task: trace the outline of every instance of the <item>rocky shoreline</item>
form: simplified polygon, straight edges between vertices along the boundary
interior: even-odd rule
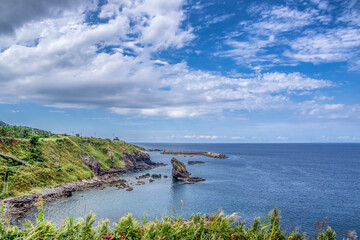
[[[66,197],[71,197],[73,192],[88,190],[94,188],[104,188],[110,186],[114,186],[120,189],[126,188],[126,190],[131,191],[132,189],[124,178],[123,180],[120,174],[138,172],[152,169],[161,166],[166,166],[166,164],[152,162],[149,155],[140,151],[139,151],[132,155],[128,154],[124,154],[125,168],[123,169],[100,170],[100,165],[97,159],[87,155],[81,155],[84,164],[90,168],[94,173],[95,177],[88,179],[84,179],[78,182],[57,185],[53,187],[43,189],[41,193],[34,193],[19,197],[14,197],[1,200],[0,204],[4,206],[4,212],[10,219],[14,216],[18,216],[24,213],[31,208],[39,205],[41,197],[44,202],[49,202]]]

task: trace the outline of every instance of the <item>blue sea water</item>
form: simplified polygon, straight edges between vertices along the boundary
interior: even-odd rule
[[[326,217],[329,225],[341,235],[345,234],[349,230],[355,230],[360,234],[360,144],[175,144],[145,143],[137,144],[149,149],[208,151],[226,154],[229,158],[225,159],[217,159],[204,156],[176,156],[179,160],[183,161],[193,176],[205,178],[206,181],[188,185],[173,181],[171,177],[171,155],[164,155],[157,152],[149,152],[153,161],[166,163],[170,165],[144,172],[124,175],[124,178],[135,183],[135,176],[141,175],[147,172],[152,173],[159,173],[170,176],[145,185],[135,186],[133,191],[129,192],[111,187],[102,190],[98,189],[74,193],[73,197],[61,199],[44,205],[46,219],[59,223],[59,216],[68,217],[68,216],[81,217],[90,211],[96,214],[98,218],[107,218],[114,222],[124,215],[130,212],[135,216],[141,219],[146,216],[149,220],[161,217],[164,213],[173,214],[171,205],[175,207],[176,214],[188,217],[193,213],[200,212],[208,214],[216,212],[220,206],[227,215],[237,211],[243,220],[250,223],[255,217],[259,216],[263,219],[269,211],[275,207],[280,209],[285,229],[299,228],[300,232],[306,231],[310,235],[314,233],[316,221],[321,221]],[[25,218],[34,219],[37,209],[32,209],[26,214]],[[199,160],[207,163],[196,165],[187,165],[188,160]],[[180,200],[184,202],[183,207]]]

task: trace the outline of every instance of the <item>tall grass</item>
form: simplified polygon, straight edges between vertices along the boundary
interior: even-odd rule
[[[245,221],[237,221],[237,214],[227,215],[220,211],[210,217],[199,213],[193,214],[190,218],[185,220],[180,218],[180,216],[164,216],[160,219],[149,221],[144,220],[142,224],[139,219],[135,219],[131,213],[123,217],[110,228],[110,221],[101,219],[94,227],[95,215],[91,213],[83,218],[80,218],[76,221],[71,217],[63,222],[61,226],[57,226],[43,218],[43,209],[41,204],[39,215],[35,224],[25,220],[25,229],[20,229],[15,226],[11,226],[3,212],[3,207],[1,212],[0,233],[0,239],[19,239],[23,240],[38,239],[100,240],[147,239],[182,239],[186,240],[199,239],[206,239],[213,240],[217,239],[266,240],[301,240],[305,239],[324,240],[336,240],[336,233],[329,227],[325,227],[325,222],[321,224],[315,236],[311,238],[301,234],[295,229],[290,233],[286,234],[282,225],[279,212],[276,208],[271,211],[266,218],[262,221],[257,217],[249,227],[245,227]],[[356,233],[352,232],[352,234],[348,236],[347,240],[353,240],[357,239]]]

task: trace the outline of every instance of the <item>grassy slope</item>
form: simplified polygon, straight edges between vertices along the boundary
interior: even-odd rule
[[[82,162],[80,158],[80,153],[86,153],[98,159],[103,170],[109,169],[111,161],[108,152],[110,147],[114,153],[114,167],[123,168],[125,163],[119,159],[124,151],[131,153],[140,148],[130,144],[120,141],[113,141],[106,139],[57,135],[55,137],[40,139],[39,147],[41,151],[41,155],[44,160],[43,162],[33,162],[27,165],[18,166],[10,160],[6,159],[0,157],[0,175],[1,197],[16,196],[31,192],[37,192],[42,188],[90,178],[94,176],[92,172]],[[28,139],[3,139],[0,143],[0,152],[11,155],[22,160],[30,150]],[[10,171],[7,191],[4,192],[4,179],[6,171]],[[9,168],[13,166],[17,166],[14,168]]]

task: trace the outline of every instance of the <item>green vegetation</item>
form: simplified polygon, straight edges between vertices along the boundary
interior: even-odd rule
[[[324,227],[325,223],[320,224],[314,237],[308,239],[305,234],[300,234],[295,228],[293,231],[286,233],[281,223],[281,218],[277,209],[272,210],[262,223],[257,217],[249,228],[245,226],[245,222],[237,221],[237,214],[226,216],[219,210],[216,215],[208,217],[199,213],[193,215],[187,220],[181,219],[181,216],[163,216],[160,220],[156,220],[148,222],[145,218],[142,222],[136,219],[130,214],[123,217],[117,222],[113,223],[113,227],[111,230],[109,220],[105,220],[101,219],[96,227],[93,226],[95,221],[95,214],[90,214],[76,221],[71,217],[63,222],[62,226],[57,226],[44,219],[42,206],[41,208],[36,223],[33,224],[29,221],[25,221],[26,228],[20,230],[17,226],[11,227],[7,220],[6,216],[2,213],[2,220],[0,226],[0,235],[1,239],[61,239],[84,240],[147,239],[186,239],[190,240],[195,239],[232,239],[253,240],[257,239],[266,240],[301,240],[305,239],[328,240],[336,240],[336,233],[329,227]],[[356,239],[356,234],[352,235],[347,240]]]
[[[19,126],[15,126],[9,125],[1,121],[0,122],[0,137],[3,138],[15,138],[28,139],[33,135],[37,135],[42,138],[46,138],[56,136],[56,135],[51,133],[51,132],[39,129],[29,127]]]
[[[37,192],[43,188],[90,178],[94,176],[93,172],[86,166],[82,162],[80,155],[85,153],[94,157],[100,162],[102,171],[111,168],[125,168],[124,162],[121,158],[124,152],[133,153],[141,148],[122,141],[112,141],[108,139],[93,138],[87,137],[77,137],[65,135],[59,135],[33,128],[2,125],[0,128],[0,153],[6,154],[27,162],[29,164],[23,165],[19,165],[19,163],[7,158],[0,157],[0,198],[23,195],[32,192]]]

